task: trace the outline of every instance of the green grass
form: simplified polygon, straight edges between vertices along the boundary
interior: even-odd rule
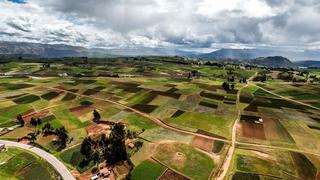
[[[265,158],[257,155],[251,152],[244,150],[237,149],[236,151],[235,160],[236,169],[243,172],[254,173],[274,176],[281,177],[282,173],[282,170],[276,162],[275,159],[273,160],[269,158]]]
[[[59,110],[54,111],[54,113],[57,119],[59,119],[61,122],[62,120],[64,121],[60,123],[64,125],[69,125],[69,124],[73,126],[76,126],[77,128],[81,128],[85,126],[85,124],[81,122],[78,118],[73,115],[68,109],[64,109],[60,108]],[[68,128],[67,126],[66,128]]]
[[[46,94],[41,95],[42,98],[46,100],[50,100],[58,96],[60,94],[57,92],[51,91],[53,92],[44,93]]]
[[[129,125],[129,128],[133,130],[150,129],[158,127],[154,123],[147,119],[143,117],[136,114],[131,114],[125,118],[122,122],[123,122]]]
[[[127,102],[131,105],[139,104],[141,102],[146,98],[149,96],[150,96],[150,94],[146,92],[139,92],[137,93],[125,100]]]
[[[12,108],[4,112],[0,113],[0,116],[5,117],[14,117],[31,109],[30,105],[24,104],[22,105],[17,106],[19,107]]]
[[[148,129],[141,134],[139,136],[153,142],[161,141],[165,140],[169,140],[182,142],[189,143],[192,141],[193,137],[194,136],[177,133],[161,127],[156,127],[158,128]]]
[[[92,167],[94,163],[92,162],[88,163],[87,166],[82,167],[80,164],[84,160],[84,156],[81,154],[80,150],[80,146],[75,146],[77,147],[74,147],[65,151],[64,151],[59,155],[63,161],[73,166],[74,167],[81,173],[86,171]]]
[[[75,99],[77,96],[76,95],[71,93],[67,93],[62,99],[62,101],[69,101]]]
[[[92,102],[87,100],[83,100],[85,101],[81,101],[80,104],[85,106],[89,106],[95,103]]]
[[[13,101],[18,104],[28,104],[34,102],[41,99],[39,98],[41,97],[34,95],[29,95],[16,99],[13,100]]]
[[[166,122],[177,126],[181,128],[191,128],[196,130],[199,129],[206,131],[223,136],[226,136],[226,130],[227,123],[228,121],[223,118],[214,115],[210,115],[201,113],[191,112],[186,112],[175,118],[169,118],[165,119]]]
[[[155,180],[165,171],[165,167],[162,166],[150,160],[146,160],[142,162],[137,166],[134,169],[131,173],[132,176],[131,176],[133,180]]]
[[[16,121],[10,121],[0,124],[0,128],[10,127],[14,126],[18,124]]]
[[[2,158],[7,155],[5,163],[0,167],[0,172],[1,176],[0,179],[15,179],[38,180],[50,180],[57,179],[59,175],[57,173],[47,162],[40,158],[39,158],[32,154],[23,150],[15,148],[9,148],[8,151],[0,153],[0,159],[4,159]]]
[[[207,155],[197,150],[193,147],[189,145],[185,144],[177,143],[170,143],[168,144],[163,144],[159,145],[155,153],[155,157],[162,162],[172,168],[182,173],[191,178],[199,180],[207,180],[209,177],[212,171],[215,167],[214,161]]]
[[[27,88],[32,87],[35,85],[27,84],[22,84],[6,83],[0,83],[0,86],[4,87],[9,90],[17,90]]]
[[[217,154],[217,153],[221,153],[219,152],[223,149],[224,145],[224,142],[220,141],[214,141],[214,143],[213,152]]]
[[[19,173],[19,176],[21,176],[25,179],[36,180],[49,180],[54,179],[51,176],[50,171],[47,166],[43,163],[35,162],[28,166]]]

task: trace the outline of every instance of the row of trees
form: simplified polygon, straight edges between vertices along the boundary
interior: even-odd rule
[[[65,128],[64,127],[58,128],[56,129],[52,127],[50,123],[46,123],[42,128],[42,133],[44,136],[51,135],[56,135],[57,137],[57,138],[53,143],[58,146],[58,150],[65,148],[68,142],[69,141],[71,140]],[[42,124],[42,120],[39,118],[31,118],[30,123],[31,125],[36,127],[37,126],[41,124]],[[33,143],[35,139],[36,140],[37,135],[41,134],[40,133],[40,131],[38,131],[37,132],[29,133],[27,136]],[[20,127],[23,127],[25,124],[25,122],[22,115],[21,114],[17,116],[17,120],[20,125]]]

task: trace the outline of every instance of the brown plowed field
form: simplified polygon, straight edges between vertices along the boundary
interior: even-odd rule
[[[69,109],[71,113],[72,112],[75,116],[78,116],[76,117],[83,115],[92,111],[93,111],[94,108],[90,106],[82,105],[80,106],[74,107]]]
[[[158,180],[188,180],[190,179],[177,173],[169,169],[167,169],[164,174],[160,177],[159,176]]]
[[[210,153],[212,152],[213,148],[213,140],[204,138],[203,137],[195,136],[192,141],[192,145],[197,148],[201,149]]]
[[[257,139],[266,140],[265,134],[264,132],[264,128],[262,124],[251,123],[245,122],[241,122],[242,124],[242,132],[243,136],[249,138],[253,138]]]
[[[31,122],[30,121],[32,117],[35,118],[43,118],[47,116],[50,112],[48,111],[43,111],[36,113],[34,113],[34,110],[33,112],[28,114],[24,116],[24,120],[27,122]]]

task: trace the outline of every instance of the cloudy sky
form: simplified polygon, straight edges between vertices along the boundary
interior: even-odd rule
[[[314,0],[9,0],[0,0],[0,41],[16,41],[37,42],[54,44],[59,43],[88,47],[113,48],[160,47],[201,51],[208,51],[224,47],[231,48],[246,48],[263,47],[302,50],[309,49],[320,49],[320,0]]]

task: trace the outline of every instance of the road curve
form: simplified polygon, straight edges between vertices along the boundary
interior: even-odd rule
[[[25,150],[30,151],[33,153],[34,153],[44,159],[55,168],[57,172],[61,175],[64,180],[75,180],[75,179],[70,172],[65,166],[62,162],[61,162],[55,157],[51,154],[43,150],[36,147],[20,143],[16,142],[8,141],[4,140],[0,140],[0,144],[4,144],[9,147],[14,147],[21,148]]]

